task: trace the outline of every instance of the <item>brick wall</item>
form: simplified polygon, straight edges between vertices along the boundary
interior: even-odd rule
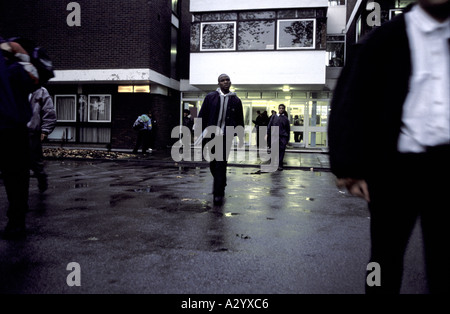
[[[54,63],[56,69],[94,69],[117,68],[150,68],[166,76],[170,76],[170,37],[171,9],[169,0],[131,0],[127,1],[107,0],[77,0],[81,8],[81,26],[68,26],[66,20],[70,12],[65,9],[70,0],[48,0],[42,1],[16,0],[14,1],[1,1],[0,8],[0,34],[7,37],[20,35],[32,39],[47,49]]]

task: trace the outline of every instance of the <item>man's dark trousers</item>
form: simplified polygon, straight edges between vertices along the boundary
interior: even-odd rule
[[[450,172],[450,145],[437,148],[431,148],[425,153],[415,153],[399,154],[390,167],[382,174],[378,174],[375,179],[368,179],[370,198],[369,208],[371,215],[371,262],[380,263],[381,286],[366,286],[366,293],[389,293],[396,294],[400,292],[403,270],[403,259],[411,233],[417,221],[419,221],[423,237],[424,255],[429,289],[430,293],[450,293],[450,274],[448,270],[448,261],[447,252],[450,239],[448,229],[450,214],[448,207],[448,194],[450,190],[448,179]]]
[[[227,179],[226,175],[227,169],[227,163],[228,155],[231,147],[232,137],[228,144],[227,141],[227,136],[219,135],[214,138],[214,143],[222,143],[222,155],[217,151],[215,146],[209,147],[210,151],[210,161],[209,165],[210,167],[210,171],[213,177],[213,192],[214,196],[224,196],[225,192],[225,188],[227,184]],[[218,156],[214,155],[217,153]]]
[[[0,170],[2,174],[9,204],[7,211],[7,216],[9,220],[9,225],[21,227],[25,227],[25,219],[28,208],[29,178],[29,147],[28,130],[25,126],[20,128],[13,128],[0,130],[0,137],[2,144],[7,150],[0,153]]]

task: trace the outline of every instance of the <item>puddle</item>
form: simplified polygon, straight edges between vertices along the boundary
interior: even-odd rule
[[[230,217],[238,215],[240,215],[240,213],[236,213],[228,212],[223,215],[226,217]]]
[[[140,193],[144,193],[159,192],[165,190],[165,187],[157,186],[149,186],[145,187],[141,187],[129,189],[128,189],[124,191],[131,192]]]

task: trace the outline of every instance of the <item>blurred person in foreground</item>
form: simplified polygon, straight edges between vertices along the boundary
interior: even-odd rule
[[[0,141],[1,145],[0,160],[0,168],[9,204],[7,211],[8,222],[3,234],[4,239],[20,239],[26,236],[25,220],[28,209],[29,169],[29,144],[27,124],[31,117],[32,113],[28,95],[38,88],[39,76],[36,68],[30,62],[30,57],[23,47],[15,42],[7,42],[0,37]]]
[[[346,187],[351,194],[362,197],[368,202],[370,213],[371,251],[370,261],[380,265],[381,285],[366,284],[366,293],[400,293],[402,282],[404,254],[412,231],[419,217],[422,232],[428,288],[430,293],[450,293],[447,251],[450,236],[446,230],[450,216],[447,195],[450,189],[447,178],[450,173],[450,154],[449,71],[450,5],[449,0],[419,0],[402,14],[371,32],[356,44],[341,74],[332,100],[329,129],[329,144],[331,169],[338,179],[338,185]]]

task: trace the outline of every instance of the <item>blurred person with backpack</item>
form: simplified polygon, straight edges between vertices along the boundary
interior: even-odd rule
[[[2,151],[0,155],[0,169],[9,204],[7,211],[8,221],[3,234],[4,239],[20,239],[26,237],[26,227],[25,222],[28,209],[29,177],[29,145],[27,124],[31,117],[32,112],[28,97],[39,85],[39,75],[37,69],[31,62],[30,54],[18,43],[13,41],[5,41],[0,36],[0,141],[2,145]]]
[[[146,154],[149,147],[150,147],[152,139],[152,127],[153,129],[151,114],[150,112],[147,114],[143,114],[139,116],[136,120],[133,125],[133,129],[138,132],[137,137],[136,144],[133,150],[133,154],[137,154],[140,147],[142,146],[142,154]]]

